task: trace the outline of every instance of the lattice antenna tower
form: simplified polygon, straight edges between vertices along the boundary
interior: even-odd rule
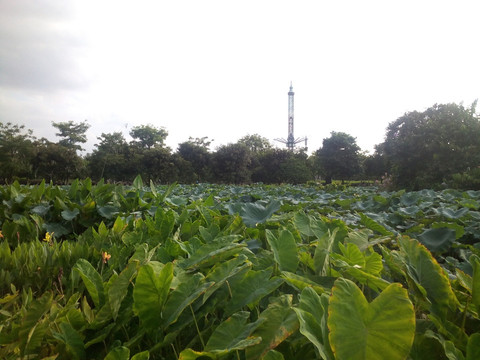
[[[290,88],[288,94],[288,135],[287,139],[281,138],[274,140],[286,144],[288,150],[294,151],[296,145],[301,142],[305,141],[305,149],[307,149],[307,137],[299,138],[295,138],[294,135],[294,96],[293,87],[291,81]]]

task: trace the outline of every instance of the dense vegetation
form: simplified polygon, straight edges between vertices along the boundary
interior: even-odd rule
[[[70,186],[57,186],[43,182],[36,186],[22,186],[17,182],[0,188],[0,358],[5,359],[274,359],[478,359],[480,354],[480,191],[434,190],[388,192],[377,188],[347,188],[307,186],[228,185],[146,186],[138,176],[131,187],[75,180]]]
[[[377,145],[375,153],[371,155],[364,154],[350,135],[340,132],[332,132],[329,138],[324,139],[322,147],[309,156],[302,150],[295,152],[274,148],[268,140],[258,135],[246,135],[235,143],[220,146],[210,151],[211,141],[207,138],[192,138],[180,144],[175,151],[165,146],[168,131],[148,124],[131,128],[130,135],[132,140],[128,143],[121,132],[101,134],[93,152],[85,156],[80,156],[81,145],[86,142],[85,133],[89,126],[87,122],[77,123],[71,122],[53,123],[60,140],[56,143],[36,138],[31,130],[9,123],[0,123],[0,178],[9,183],[16,179],[28,181],[45,179],[57,183],[67,183],[69,179],[89,177],[96,181],[103,178],[109,181],[130,183],[138,173],[145,179],[164,184],[176,182],[188,184],[201,182],[216,183],[246,184],[258,182],[269,184],[291,183],[296,184],[319,179],[328,183],[333,179],[342,180],[379,180],[382,176],[392,187],[412,189],[453,187],[464,189],[480,189],[480,122],[473,103],[470,109],[458,104],[435,105],[423,112],[411,111],[388,125],[384,142]]]

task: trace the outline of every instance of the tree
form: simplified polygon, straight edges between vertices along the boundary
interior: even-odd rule
[[[32,161],[35,178],[43,178],[55,182],[60,182],[67,183],[69,179],[74,178],[86,176],[85,167],[85,160],[76,154],[76,149],[66,147],[57,143],[53,143],[43,138],[37,142],[36,149],[36,155]]]
[[[250,173],[251,156],[248,148],[243,144],[235,144],[221,145],[213,155],[213,170],[216,181],[225,183],[242,184],[251,182]]]
[[[25,130],[25,125],[15,125],[9,122],[5,124],[0,122],[0,178],[10,181],[15,177],[25,177],[27,178],[32,176],[31,162],[35,154],[35,138],[31,129]]]
[[[165,143],[168,133],[164,128],[157,128],[151,125],[142,125],[133,127],[129,134],[133,138],[132,145],[135,145],[142,149],[149,149],[153,147],[164,147]]]
[[[179,144],[177,153],[186,163],[182,164],[182,171],[181,173],[182,177],[181,181],[186,182],[203,182],[211,180],[211,168],[212,156],[208,149],[211,143],[207,137],[197,138],[194,139],[190,137],[189,141]]]
[[[295,184],[304,183],[313,179],[313,175],[309,166],[308,165],[308,158],[306,154],[302,152],[297,153],[286,149],[270,149],[261,153],[256,156],[257,162],[252,174],[252,181],[273,184],[288,183]]]
[[[251,152],[255,153],[262,152],[267,150],[272,149],[272,146],[267,138],[261,136],[257,134],[253,134],[255,135],[247,135],[238,140],[239,145],[240,144],[244,144]]]
[[[86,143],[87,139],[85,132],[86,133],[90,126],[85,119],[83,122],[77,123],[72,121],[64,122],[52,122],[52,126],[58,129],[58,133],[55,135],[62,138],[64,138],[57,143],[60,145],[70,149],[83,150],[83,149],[79,143]]]
[[[99,144],[95,144],[96,149],[87,158],[90,176],[99,179],[103,178],[115,181],[126,181],[132,178],[132,175],[137,175],[131,173],[132,163],[130,155],[129,147],[121,131],[107,134],[103,133],[97,138],[100,142]]]
[[[332,179],[335,178],[343,181],[352,177],[360,172],[360,148],[356,143],[356,139],[350,135],[342,132],[331,132],[330,137],[323,139],[322,148],[318,149],[315,154],[321,175],[325,178],[326,183],[331,183]]]
[[[453,173],[459,173],[480,165],[480,125],[479,118],[475,112],[476,102],[469,108],[455,104],[435,105],[423,112],[414,111],[406,114],[395,121],[389,124],[384,142],[381,149],[397,186],[415,189],[437,187],[442,183],[448,181]]]

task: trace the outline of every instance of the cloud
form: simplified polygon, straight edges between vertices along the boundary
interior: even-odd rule
[[[52,91],[82,88],[88,86],[88,79],[82,71],[81,65],[82,51],[85,45],[79,34],[75,32],[72,7],[68,2],[25,0],[17,1],[1,1],[0,9],[0,87],[4,88],[40,91]]]

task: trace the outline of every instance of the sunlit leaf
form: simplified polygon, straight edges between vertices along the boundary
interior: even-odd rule
[[[269,244],[272,249],[274,254],[274,258],[277,263],[279,267],[280,271],[288,271],[293,273],[296,271],[299,261],[297,247],[295,240],[291,232],[287,230],[283,230],[279,233],[278,237],[271,231],[267,229],[266,232],[266,237]]]
[[[293,308],[297,315],[300,325],[300,332],[314,344],[323,360],[333,359],[333,354],[330,348],[328,337],[327,319],[328,311],[328,295],[319,296],[312,288],[306,287],[302,291],[298,308]]]
[[[432,304],[432,310],[439,311],[442,315],[449,308],[454,309],[456,305],[457,301],[452,289],[447,275],[435,259],[427,249],[417,241],[406,237],[398,238],[400,247],[405,257],[405,262],[406,272],[414,282],[418,285],[420,290],[424,289],[427,298]]]
[[[127,347],[121,346],[119,347],[113,348],[107,355],[104,359],[105,360],[129,360],[130,356],[130,351]]]
[[[409,353],[412,345],[415,333],[415,315],[413,306],[409,299],[407,292],[400,284],[391,284],[376,298],[369,304],[361,291],[352,281],[341,278],[335,282],[329,304],[329,312],[328,323],[330,344],[337,360],[362,360],[405,359]]]

